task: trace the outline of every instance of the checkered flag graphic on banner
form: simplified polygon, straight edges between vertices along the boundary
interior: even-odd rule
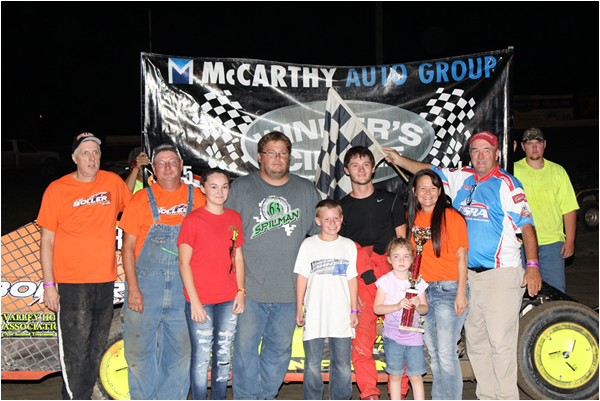
[[[429,154],[434,158],[430,161],[434,166],[453,167],[458,167],[460,162],[460,150],[467,144],[472,133],[467,130],[465,123],[471,120],[475,114],[473,108],[476,103],[473,98],[467,99],[463,98],[464,90],[458,89],[454,89],[449,93],[444,91],[444,88],[439,88],[436,92],[437,97],[430,99],[427,104],[430,110],[420,113],[420,116],[430,122],[436,132],[436,138]]]
[[[369,148],[375,157],[375,164],[379,163],[385,156],[382,148],[373,136],[353,113],[335,90],[330,87],[326,107],[323,140],[318,161],[315,179],[315,185],[323,197],[339,200],[352,190],[349,177],[345,175],[343,161],[347,150],[354,146],[362,145]]]
[[[241,173],[245,172],[244,164],[250,161],[242,152],[238,133],[245,134],[253,120],[243,109],[239,102],[231,100],[231,91],[226,90],[221,93],[208,92],[204,94],[205,101],[200,107],[199,121],[193,121],[203,127],[198,142],[208,155],[208,163],[211,168],[217,167],[230,171]]]

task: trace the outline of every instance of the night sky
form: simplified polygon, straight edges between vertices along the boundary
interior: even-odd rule
[[[101,137],[109,135],[140,135],[140,52],[151,52],[176,56],[246,58],[320,65],[376,65],[376,2],[216,2],[108,2],[104,3],[86,2],[2,2],[2,138],[16,137],[56,146],[68,145],[75,134],[82,131],[90,131]],[[513,93],[519,95],[598,94],[599,2],[383,2],[383,64],[428,60],[515,47]]]

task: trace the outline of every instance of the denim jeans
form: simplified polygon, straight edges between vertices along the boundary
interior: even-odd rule
[[[189,331],[191,346],[191,388],[193,400],[205,400],[207,395],[208,377],[208,367],[211,360],[211,350],[212,352],[211,379],[211,400],[226,400],[227,383],[230,376],[232,342],[235,335],[238,315],[232,313],[233,300],[217,304],[205,304],[204,306],[207,316],[205,323],[201,324],[191,320],[191,304],[186,302],[185,312]]]
[[[420,376],[426,374],[426,363],[424,355],[424,347],[421,345],[416,345],[412,346],[408,345],[401,345],[394,340],[387,337],[383,337],[383,341],[386,365],[385,370],[390,376],[402,376],[405,372],[407,377]]]
[[[551,244],[543,245],[538,245],[538,256],[540,267],[540,273],[543,281],[551,285],[565,294],[566,289],[565,268],[565,259],[562,258],[560,252],[564,242],[560,241]],[[522,250],[523,268],[526,268],[526,257],[523,245]]]
[[[349,400],[352,396],[352,385],[351,356],[352,346],[350,337],[344,338],[335,338],[329,337],[329,344],[330,361],[329,374],[329,400]],[[305,400],[321,400],[323,397],[324,386],[321,374],[321,367],[325,338],[316,338],[309,340],[303,341],[305,356],[305,364],[303,386],[303,396]]]
[[[423,316],[424,320],[424,339],[431,360],[430,365],[433,376],[432,392],[431,396],[433,400],[453,400],[462,399],[463,380],[457,352],[457,344],[460,339],[461,333],[469,308],[460,316],[456,316],[454,306],[458,285],[458,281],[440,281],[430,282],[426,292],[426,296],[429,307],[429,313]],[[469,288],[467,284],[467,299],[469,299]]]
[[[291,356],[292,340],[295,327],[296,303],[262,303],[246,299],[245,312],[238,317],[237,333],[234,340],[234,353],[232,375],[232,385],[234,399],[275,399],[287,372]],[[258,349],[262,338],[261,354]]]
[[[190,385],[190,357],[191,349],[187,324],[185,316],[185,306],[186,302],[176,254],[164,250],[177,250],[176,243],[180,226],[171,226],[156,224],[152,225],[136,262],[136,272],[138,279],[138,284],[144,298],[144,308],[142,314],[132,311],[128,306],[128,286],[126,290],[123,311],[123,327],[124,351],[128,366],[128,380],[131,399],[158,400],[173,399],[187,399]]]

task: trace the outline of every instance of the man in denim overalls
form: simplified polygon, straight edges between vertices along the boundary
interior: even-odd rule
[[[190,385],[190,343],[186,319],[184,313],[185,301],[178,263],[177,240],[181,224],[186,214],[205,204],[205,197],[198,189],[181,182],[183,162],[176,147],[163,143],[153,150],[152,167],[157,183],[142,191],[138,191],[125,211],[119,224],[125,233],[122,249],[122,259],[127,281],[123,314],[123,330],[125,354],[129,369],[128,376],[131,399],[187,399]]]

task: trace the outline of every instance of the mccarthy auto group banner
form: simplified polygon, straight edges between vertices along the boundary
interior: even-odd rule
[[[274,130],[282,131],[291,139],[293,146],[290,168],[291,172],[312,180],[315,174],[323,135],[324,116],[328,90],[333,87],[382,146],[392,147],[407,157],[441,166],[454,167],[469,164],[468,139],[476,133],[484,129],[498,135],[503,156],[502,165],[507,165],[508,134],[512,127],[510,83],[513,49],[436,60],[396,63],[387,65],[347,67],[297,64],[246,59],[185,57],[142,53],[142,122],[145,148],[149,151],[164,141],[179,147],[186,166],[185,176],[189,183],[206,168],[219,166],[236,176],[247,174],[258,169],[256,144],[262,135]],[[407,186],[395,170],[383,162],[377,169],[374,182],[401,193]]]

